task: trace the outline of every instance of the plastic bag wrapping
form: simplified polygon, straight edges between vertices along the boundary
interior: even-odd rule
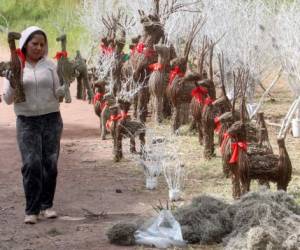
[[[247,111],[250,117],[252,117],[258,105],[257,103],[247,103],[246,105]]]
[[[154,246],[158,248],[166,248],[172,246],[181,246],[181,247],[186,245],[186,243],[183,239],[180,225],[175,219],[171,212],[168,210],[162,210],[159,214],[147,228],[136,231],[135,236],[135,240],[137,244]]]
[[[179,189],[175,188],[176,189],[170,189],[169,192],[169,200],[172,201],[177,201],[181,199],[182,197],[182,193]]]
[[[156,189],[158,184],[157,176],[147,176],[146,179],[146,188],[150,190]]]

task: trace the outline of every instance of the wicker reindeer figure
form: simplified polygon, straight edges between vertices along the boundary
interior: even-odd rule
[[[212,112],[212,109],[216,109],[216,107],[212,108],[212,103],[216,97],[216,92],[215,87],[213,81],[213,73],[212,64],[213,50],[214,44],[208,42],[207,38],[204,38],[202,48],[199,54],[198,65],[198,72],[201,76],[201,82],[193,89],[191,93],[192,97],[191,105],[192,117],[193,117],[192,124],[195,124],[198,130],[199,142],[201,146],[203,143],[203,135],[206,134],[206,142],[210,144],[210,145],[205,151],[206,158],[210,158],[213,154],[213,140],[212,142],[213,134],[213,130],[210,130],[213,128],[211,119],[215,118],[214,117],[214,112],[210,114],[209,112]],[[205,56],[210,50],[209,70],[210,74],[210,78],[208,80],[206,72],[203,69],[204,59],[205,61]],[[205,132],[203,125],[203,119],[205,119],[205,127]],[[205,110],[205,118],[203,116]],[[209,105],[211,107],[205,107]],[[210,148],[210,150],[207,149]]]
[[[106,51],[108,54],[110,50],[113,56],[114,60],[113,59],[110,75],[112,87],[112,92],[115,97],[121,91],[122,85],[121,87],[122,70],[125,60],[125,55],[123,51],[126,41],[126,29],[127,29],[135,24],[133,18],[129,18],[122,10],[118,9],[117,15],[112,14],[106,18],[102,18],[103,23],[106,27],[108,31],[106,39],[105,38],[106,44],[108,44],[110,40],[110,45],[105,45],[104,44],[102,50]],[[108,48],[106,50],[103,48]],[[109,46],[111,47],[104,47]]]
[[[151,72],[148,66],[156,62],[157,62],[157,54],[154,49],[154,45],[158,43],[161,38],[163,37],[164,33],[158,16],[154,15],[146,15],[143,11],[139,11],[141,19],[141,24],[143,25],[143,29],[144,33],[140,39],[136,47],[132,49],[132,53],[130,58],[131,64],[133,68],[133,78],[135,82],[142,82],[146,85],[142,87],[138,93],[137,98],[137,117],[140,121],[145,122],[148,111],[147,106],[150,97],[148,83],[146,80]]]
[[[203,24],[202,18],[194,22],[185,47],[183,57],[177,57],[171,61],[171,69],[169,79],[169,83],[167,89],[167,93],[168,97],[171,101],[173,108],[173,120],[172,129],[174,133],[182,124],[186,123],[186,116],[189,112],[189,106],[192,99],[191,92],[196,86],[197,81],[201,80],[202,76],[198,73],[189,73],[186,77],[185,74],[186,74],[188,58],[192,43],[196,35],[200,30]]]
[[[23,68],[25,64],[25,60],[24,56],[19,49],[16,49],[16,45],[15,40],[19,40],[22,34],[14,32],[9,32],[8,35],[8,42],[10,50],[11,58],[10,62],[0,62],[0,76],[2,77],[6,77],[9,71],[11,71],[11,76],[10,83],[15,89],[14,102],[17,103],[25,102],[27,100],[26,99],[23,86],[22,75]]]
[[[170,69],[170,60],[176,57],[175,49],[171,46],[167,46],[162,44],[158,44],[153,46],[158,55],[158,62],[153,64],[149,65],[149,67],[152,72],[149,79],[149,85],[150,93],[153,98],[154,104],[154,109],[153,116],[154,114],[154,119],[157,123],[161,123],[163,119],[168,116],[168,108],[170,111],[169,101],[166,95],[166,88],[167,88]]]
[[[115,104],[116,100],[113,95],[109,93],[105,93],[105,86],[107,85],[107,81],[101,80],[95,83],[96,92],[93,99],[94,108],[95,114],[99,117],[99,121],[100,135],[102,140],[105,140],[108,132],[106,128],[106,124],[110,117],[110,110],[109,108]]]
[[[57,71],[61,85],[64,86],[65,92],[65,103],[71,103],[71,97],[69,88],[71,83],[74,81],[75,77],[80,77],[83,81],[84,86],[87,90],[89,100],[91,101],[93,97],[93,93],[90,85],[88,81],[87,65],[84,59],[83,60],[78,50],[76,60],[69,60],[66,48],[67,38],[65,34],[64,34],[56,38],[56,41],[61,42],[61,46],[62,50],[56,54],[55,58],[58,60],[57,67]],[[79,93],[78,94],[79,97]]]
[[[144,124],[138,121],[134,121],[129,118],[131,117],[127,115],[130,108],[131,103],[128,101],[119,99],[118,104],[111,107],[110,110],[111,114],[110,118],[107,122],[106,126],[111,132],[113,139],[113,147],[114,161],[119,162],[123,156],[122,147],[122,141],[124,137],[129,137],[130,141],[130,153],[136,153],[135,136],[139,136],[141,148],[141,154],[144,148],[145,142],[145,128]]]
[[[261,151],[257,152],[247,152],[246,139],[242,136],[246,134],[245,127],[241,121],[239,121],[234,123],[228,131],[231,138],[235,138],[231,145],[232,149],[231,159],[228,161],[234,164],[231,169],[234,173],[233,175],[235,180],[234,185],[234,198],[239,198],[242,193],[249,192],[251,180],[259,180],[260,183],[264,183],[273,182],[277,184],[277,189],[287,190],[287,186],[291,179],[292,169],[291,162],[284,143],[284,138],[278,138],[279,155],[261,153]],[[234,155],[236,160],[234,163]]]
[[[239,198],[241,194],[249,191],[251,180],[258,180],[260,184],[268,184],[269,181],[277,183],[277,188],[280,189],[286,190],[289,182],[291,179],[292,168],[289,156],[285,147],[284,138],[278,138],[279,156],[270,153],[268,147],[263,147],[258,144],[249,144],[248,134],[245,118],[245,96],[247,83],[242,87],[241,116],[241,120],[234,122],[232,126],[227,131],[229,138],[223,154],[223,159],[228,165],[228,167],[232,174],[233,186],[233,198]],[[241,75],[242,83],[246,83],[249,79],[244,71]]]

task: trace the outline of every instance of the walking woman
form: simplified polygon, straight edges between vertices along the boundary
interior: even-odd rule
[[[63,89],[60,86],[55,64],[47,59],[48,49],[47,37],[44,31],[34,25],[26,29],[21,33],[19,57],[25,62],[23,70],[23,83],[26,101],[22,103],[18,103],[14,104],[14,110],[17,117],[16,125],[17,131],[17,140],[22,159],[22,169],[23,183],[26,199],[25,218],[24,222],[28,224],[36,224],[39,215],[49,218],[57,218],[57,213],[52,209],[56,185],[57,171],[57,165],[60,147],[60,142],[63,126],[62,119],[59,110],[59,97],[64,95]],[[4,84],[3,99],[8,105],[13,103],[15,90],[9,81],[11,74],[7,74]]]

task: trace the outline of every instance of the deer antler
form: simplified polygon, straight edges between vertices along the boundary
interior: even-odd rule
[[[208,38],[205,36],[203,39],[202,44],[201,51],[200,48],[198,54],[199,52],[198,67],[198,72],[201,76],[202,79],[203,73],[203,68],[205,56],[208,50],[209,45],[208,44]]]
[[[177,3],[180,1],[176,0],[167,0],[164,2],[164,6],[160,9],[162,9],[161,13],[159,13],[159,17],[160,17],[162,23],[164,24],[168,19],[171,15],[177,12],[184,11],[195,12],[199,12],[199,10],[195,10],[185,9],[184,8],[201,3],[201,1],[196,1],[188,3]]]
[[[185,47],[184,52],[184,57],[187,62],[189,54],[192,44],[192,43],[195,37],[200,30],[203,26],[205,22],[206,21],[202,19],[204,18],[200,18],[196,21],[193,21],[193,23],[191,31],[189,35],[188,40]]]
[[[219,69],[220,73],[220,77],[221,83],[222,93],[227,100],[228,100],[227,93],[226,95],[225,80],[225,75],[224,60],[224,56],[223,52],[219,53],[218,55]]]

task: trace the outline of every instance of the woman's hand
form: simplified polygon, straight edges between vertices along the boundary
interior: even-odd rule
[[[55,93],[58,99],[59,98],[66,96],[65,95],[65,87],[63,86],[61,86],[57,88],[55,92]]]

